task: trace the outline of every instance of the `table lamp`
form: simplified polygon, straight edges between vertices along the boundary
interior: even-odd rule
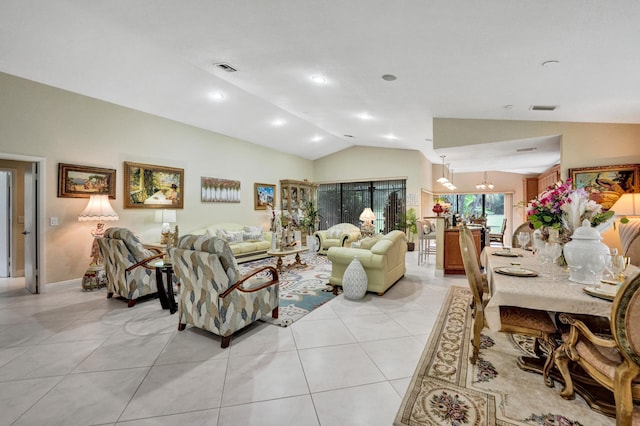
[[[177,220],[176,210],[167,209],[155,210],[155,223],[162,223],[161,232],[161,244],[171,245],[172,241],[175,237],[176,232],[171,231],[170,223],[175,223]]]
[[[617,200],[611,208],[617,216],[627,217],[628,221],[621,221],[619,225],[619,232],[623,255],[632,257],[631,264],[638,264],[640,259],[634,259],[630,251],[633,241],[640,237],[640,219],[637,217],[640,216],[640,193],[625,193]]]
[[[364,209],[359,218],[363,223],[361,226],[361,234],[364,236],[373,236],[375,233],[375,228],[373,222],[376,218],[370,207],[369,209],[368,207]]]
[[[119,216],[112,208],[107,194],[97,194],[95,195],[90,195],[89,201],[86,207],[78,216],[78,221],[98,221],[95,229],[90,232],[94,238],[91,251],[92,262],[83,276],[82,283],[83,290],[91,290],[107,285],[107,279],[105,274],[102,255],[97,241],[104,233],[104,221],[115,221],[119,220]]]
[[[104,232],[104,221],[115,221],[119,220],[119,216],[112,208],[109,201],[108,195],[104,194],[99,194],[95,195],[91,195],[88,203],[86,207],[78,216],[78,221],[96,221],[98,222],[95,229],[91,231],[91,235],[97,238],[102,236]],[[102,263],[102,258],[97,243],[94,238],[94,243],[91,256],[93,260],[92,265],[98,265]]]

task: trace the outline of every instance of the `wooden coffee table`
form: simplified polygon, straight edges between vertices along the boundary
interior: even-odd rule
[[[308,251],[308,248],[290,248],[292,249],[278,250],[271,250],[267,251],[267,255],[277,257],[277,261],[276,268],[279,272],[283,272],[283,266],[287,268],[305,268],[307,267],[306,263],[301,262],[300,253]],[[295,262],[285,265],[283,263],[283,257],[295,254]]]

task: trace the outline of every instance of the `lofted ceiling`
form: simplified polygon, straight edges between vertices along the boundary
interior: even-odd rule
[[[457,172],[489,170],[537,173],[560,161],[559,138],[552,134],[547,138],[499,141],[481,147],[434,149],[432,119],[438,117],[509,120],[640,123],[640,57],[637,52],[640,35],[640,1],[563,0],[514,1],[510,0],[414,0],[392,1],[368,0],[135,0],[1,0],[0,5],[0,71],[256,143],[309,159],[316,159],[355,145],[420,150],[433,163],[440,163],[442,154]],[[533,111],[532,105],[557,106],[556,111]],[[215,64],[226,63],[238,71],[229,73]],[[324,84],[313,83],[311,76],[324,76]],[[211,99],[213,92],[223,94],[223,100]],[[397,77],[392,82],[382,78],[384,74]],[[534,152],[519,151],[534,146]]]

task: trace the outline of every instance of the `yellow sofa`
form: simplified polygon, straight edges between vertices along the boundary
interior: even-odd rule
[[[360,237],[360,229],[356,226],[349,223],[341,223],[336,225],[335,225],[326,230],[322,230],[314,232],[314,238],[316,239],[317,247],[317,252],[320,254],[326,254],[330,247],[348,247],[351,242],[357,241]]]
[[[333,247],[329,248],[327,255],[332,264],[332,270],[329,282],[332,284],[342,286],[342,279],[345,271],[356,255],[366,271],[368,281],[367,290],[382,295],[394,284],[403,277],[406,271],[405,258],[407,250],[407,240],[404,232],[395,230],[379,238],[370,248]]]
[[[231,249],[238,263],[241,263],[268,257],[267,252],[271,247],[272,231],[262,231],[261,227],[250,226],[234,223],[218,223],[201,228],[191,232],[188,234],[215,236],[223,239],[228,242]]]

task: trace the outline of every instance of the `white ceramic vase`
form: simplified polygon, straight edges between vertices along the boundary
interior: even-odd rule
[[[572,236],[572,240],[565,245],[563,250],[564,256],[569,267],[570,273],[569,280],[575,282],[585,284],[599,284],[603,270],[594,266],[599,264],[603,267],[606,262],[600,258],[609,255],[609,247],[600,241],[602,238],[600,234],[596,229],[591,227],[589,221],[585,220],[582,226],[575,231]]]
[[[342,281],[344,296],[349,299],[359,299],[363,298],[367,290],[368,281],[365,269],[364,268],[356,256],[346,269]]]

